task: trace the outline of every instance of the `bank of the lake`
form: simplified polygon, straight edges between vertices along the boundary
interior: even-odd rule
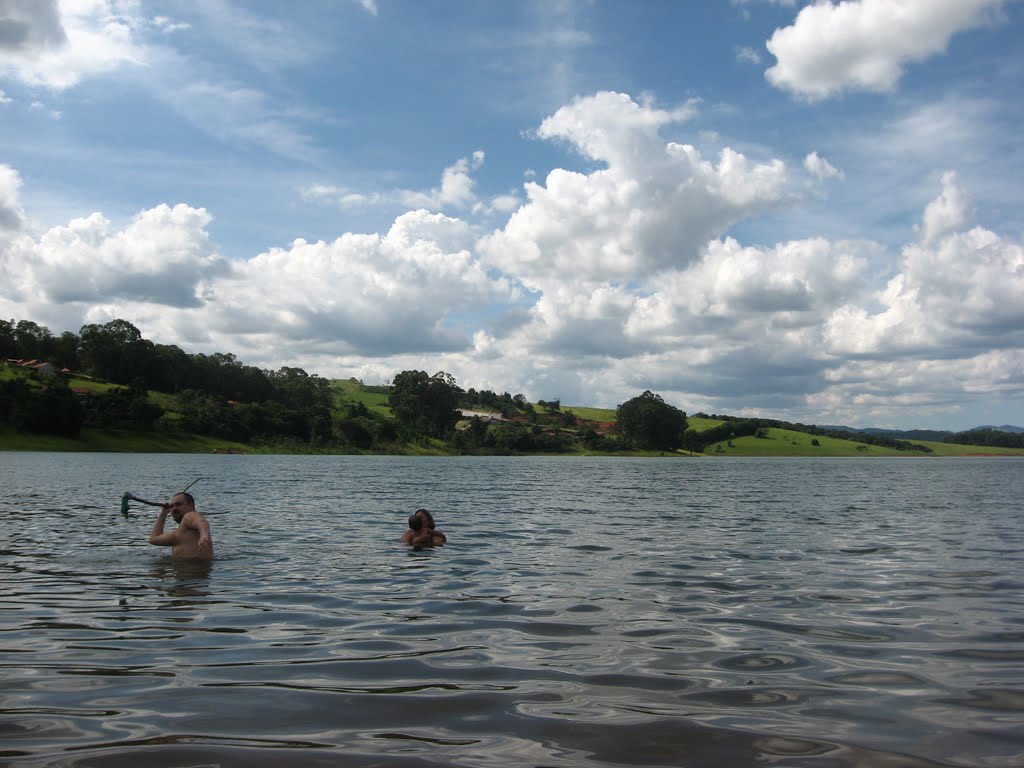
[[[312,447],[296,442],[279,442],[256,445],[233,442],[199,435],[121,430],[102,430],[85,428],[78,439],[15,432],[10,429],[0,430],[0,451],[87,452],[112,453],[168,453],[279,455],[393,455],[452,456],[458,453],[440,441],[397,445],[377,450],[341,449],[334,447]],[[898,450],[893,448],[770,427],[765,438],[746,436],[710,445],[704,453],[645,451],[619,451],[612,453],[581,449],[558,455],[582,456],[677,457],[681,458],[714,457],[887,457],[1024,456],[1024,449],[964,445],[930,441],[913,441],[928,448],[929,452]]]

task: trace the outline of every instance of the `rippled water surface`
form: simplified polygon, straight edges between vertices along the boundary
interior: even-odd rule
[[[813,766],[1007,766],[1024,764],[1024,463],[1018,459],[662,459],[187,456],[3,453],[0,467],[0,764],[23,766]],[[198,477],[196,500],[211,520],[218,557],[212,567],[176,563],[146,540],[156,510],[135,504],[127,520],[118,511],[122,490],[160,499]],[[430,507],[450,542],[443,548],[415,552],[397,543],[410,511]]]

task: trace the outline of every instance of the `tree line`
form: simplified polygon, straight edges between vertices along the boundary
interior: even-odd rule
[[[39,360],[116,386],[84,397],[71,391],[62,377],[32,379],[14,376],[0,381],[0,421],[22,431],[77,437],[83,427],[193,433],[248,444],[292,442],[302,446],[329,449],[388,450],[415,442],[439,441],[454,451],[468,453],[569,452],[581,446],[594,451],[642,450],[703,452],[713,444],[748,435],[766,437],[769,426],[910,451],[931,452],[927,447],[890,437],[837,430],[770,419],[697,414],[723,423],[700,432],[689,428],[686,414],[648,390],[618,406],[613,430],[598,432],[593,423],[582,423],[574,414],[562,411],[560,400],[538,401],[536,409],[523,394],[498,393],[488,390],[462,389],[451,374],[411,370],[399,372],[388,385],[362,388],[387,395],[391,417],[370,410],[361,400],[344,397],[326,379],[291,366],[272,371],[244,364],[231,354],[189,354],[176,346],[151,343],[130,321],[116,319],[104,324],[85,324],[77,335],[66,331],[58,336],[32,321],[0,321],[0,358]],[[960,443],[1024,447],[1024,435],[977,429],[945,438]],[[498,414],[498,418],[463,418],[463,410]],[[151,396],[151,392],[167,395],[164,401]]]
[[[578,429],[578,417],[562,410],[560,400],[540,401],[536,410],[523,394],[460,388],[454,377],[444,372],[402,371],[385,387],[365,387],[386,394],[391,417],[370,410],[362,401],[341,396],[326,379],[291,366],[272,371],[245,365],[232,354],[188,354],[176,346],[154,344],[127,320],[116,319],[104,324],[86,324],[78,334],[66,332],[58,336],[32,321],[0,321],[0,353],[4,358],[44,360],[79,377],[114,385],[75,394],[64,377],[11,376],[0,382],[0,421],[22,431],[77,437],[83,427],[188,433],[245,443],[293,443],[326,449],[382,450],[416,442],[439,441],[458,453],[569,452],[581,444],[590,449],[612,451],[627,448],[674,450],[682,446],[686,415],[649,391],[619,406],[616,431],[600,435],[592,426]],[[498,416],[463,419],[463,411],[479,411]],[[161,401],[153,392],[170,396]]]
[[[987,428],[980,428],[951,434],[944,437],[943,442],[950,443],[983,446],[1015,448],[1024,448],[1024,433],[1017,433]]]

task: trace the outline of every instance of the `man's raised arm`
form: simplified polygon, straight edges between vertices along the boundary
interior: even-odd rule
[[[166,533],[164,531],[165,520],[170,510],[170,505],[162,503],[160,512],[154,524],[149,537],[149,543],[153,545],[164,546],[174,546],[176,538],[174,531]]]

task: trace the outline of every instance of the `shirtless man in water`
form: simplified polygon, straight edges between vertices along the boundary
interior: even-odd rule
[[[170,501],[161,505],[161,510],[149,536],[149,544],[172,547],[171,554],[173,558],[203,559],[211,560],[213,556],[213,546],[209,524],[205,517],[195,509],[193,496],[188,493],[178,493]],[[178,526],[174,531],[164,533],[164,524],[169,512]]]
[[[447,540],[445,534],[436,528],[433,517],[430,512],[425,509],[419,509],[408,519],[409,528],[403,535],[401,540],[415,547],[443,545]]]

